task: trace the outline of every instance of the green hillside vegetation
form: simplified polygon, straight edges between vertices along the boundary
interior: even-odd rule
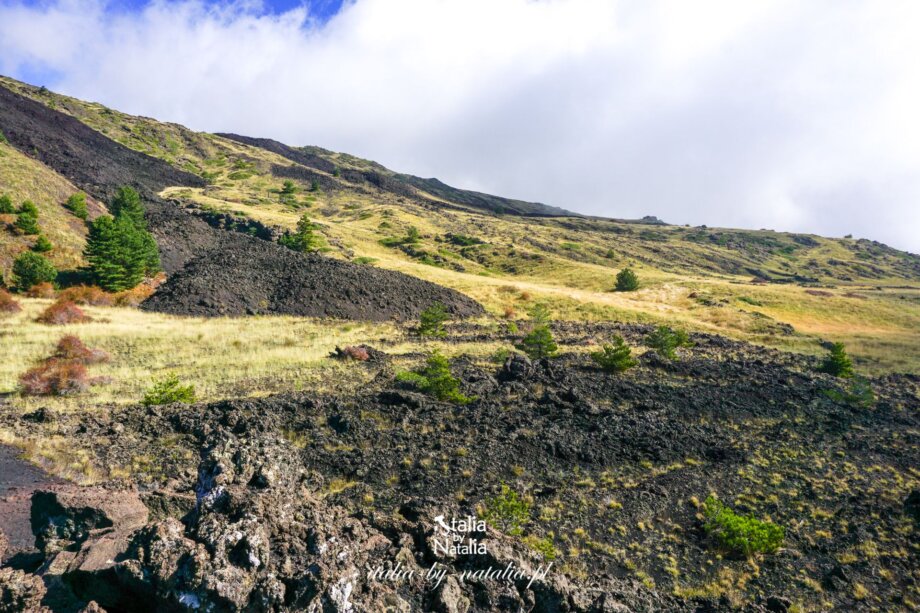
[[[714,333],[816,355],[824,354],[823,340],[845,342],[857,368],[865,372],[903,371],[920,369],[920,258],[868,240],[829,238],[764,230],[751,231],[663,225],[656,220],[632,221],[577,217],[526,217],[495,213],[497,200],[482,199],[440,183],[401,175],[370,161],[316,147],[267,149],[116,111],[1,78],[3,84],[72,116],[121,143],[204,177],[210,184],[203,189],[169,188],[161,195],[189,205],[251,219],[294,233],[304,214],[309,216],[314,234],[322,237],[325,255],[398,270],[460,290],[482,302],[493,316],[519,318],[536,302],[547,303],[558,319],[640,321]],[[642,283],[637,291],[615,292],[617,273],[625,267],[635,271]],[[418,241],[404,241],[410,228],[418,228]],[[45,232],[55,247],[63,243],[50,229]]]
[[[14,229],[17,215],[0,213],[0,277],[9,282],[13,261],[19,253],[33,248],[41,235],[45,237],[54,246],[52,250],[43,254],[61,269],[73,269],[83,264],[82,252],[85,244],[86,229],[83,222],[64,207],[69,197],[78,191],[70,182],[39,162],[21,153],[7,144],[0,143],[0,195],[8,195],[17,210],[26,200],[35,203],[38,213],[36,220],[41,233],[36,235],[21,234]],[[101,210],[98,204],[88,198],[90,211],[95,215]]]

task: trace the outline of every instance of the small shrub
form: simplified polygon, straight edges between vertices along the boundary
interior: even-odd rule
[[[96,286],[79,285],[70,287],[65,289],[60,292],[59,297],[62,300],[67,300],[79,305],[98,306],[112,306],[115,297]]]
[[[38,283],[47,282],[53,282],[57,276],[57,270],[48,260],[41,255],[30,251],[26,251],[19,255],[14,262],[12,269],[13,279],[16,286],[20,291],[24,291],[28,290]]]
[[[320,188],[320,186],[319,181],[314,179],[311,182],[310,192],[318,192]]]
[[[682,330],[676,330],[666,326],[660,326],[646,337],[645,342],[646,346],[655,350],[659,355],[670,360],[677,359],[676,349],[680,347],[686,347],[692,344],[687,333]]]
[[[704,503],[705,531],[722,548],[734,553],[750,556],[754,553],[773,553],[782,545],[786,530],[781,526],[757,519],[751,515],[743,516],[737,514],[714,497],[710,495]]]
[[[58,343],[52,357],[61,360],[75,361],[86,365],[95,364],[107,362],[111,357],[104,351],[87,347],[79,338],[73,335],[68,335],[61,338]]]
[[[611,373],[618,372],[622,372],[631,368],[637,364],[636,360],[632,357],[632,349],[627,345],[622,337],[615,335],[612,339],[610,344],[604,344],[600,350],[590,354],[591,359],[601,367],[605,371]]]
[[[87,390],[90,383],[88,379],[86,366],[79,362],[52,358],[28,370],[20,376],[19,381],[23,395],[67,395],[81,392]]]
[[[352,262],[357,264],[364,265],[371,265],[377,262],[379,260],[373,257],[367,256],[360,256],[353,259]]]
[[[296,185],[293,181],[289,180],[285,180],[283,183],[283,187],[280,191],[281,194],[288,195],[292,195],[297,193],[298,189]]]
[[[48,282],[41,282],[31,287],[25,294],[28,298],[33,298],[50,299],[56,297],[56,291],[53,285]]]
[[[40,253],[51,251],[53,248],[53,246],[49,239],[43,235],[39,235],[36,241],[31,248],[33,252]]]
[[[404,244],[415,244],[419,242],[421,238],[421,234],[417,227],[413,226],[410,226],[407,231],[406,237],[403,239]]]
[[[0,143],[7,145],[10,143],[4,133],[0,130]]]
[[[21,311],[21,305],[15,300],[11,294],[0,287],[0,313],[7,314],[12,314]]]
[[[366,348],[357,346],[347,346],[339,351],[338,354],[344,358],[362,362],[367,361],[371,358]]]
[[[76,217],[83,220],[86,220],[88,216],[88,212],[86,200],[86,194],[82,192],[76,192],[69,197],[64,206],[68,210]]]
[[[627,291],[636,291],[639,287],[639,279],[635,272],[628,268],[624,268],[616,275],[616,291],[626,292]]]
[[[23,202],[18,211],[19,215],[29,215],[37,219],[39,214],[38,209],[34,202],[27,200]]]
[[[516,492],[506,485],[501,484],[501,493],[484,501],[484,508],[480,517],[489,524],[507,534],[517,536],[521,534],[523,528],[530,520],[531,505]]]
[[[847,353],[843,344],[838,342],[833,344],[828,354],[824,359],[819,369],[822,372],[841,378],[852,378],[854,374],[852,362]]]
[[[417,333],[421,336],[435,338],[443,338],[447,336],[445,324],[449,317],[446,308],[443,304],[436,303],[423,311],[420,315],[420,320],[417,329]]]
[[[552,538],[548,536],[543,538],[539,538],[534,535],[530,535],[522,539],[523,543],[531,549],[541,555],[544,561],[549,562],[555,560],[558,556],[558,552],[554,545]]]
[[[182,403],[187,404],[194,403],[196,398],[194,385],[182,385],[177,375],[173,373],[161,379],[155,381],[151,388],[146,391],[142,400],[142,404],[146,406],[162,405],[174,403]]]
[[[556,354],[558,347],[548,326],[541,325],[534,328],[521,342],[517,347],[532,359],[538,359],[547,357],[551,357]]]
[[[442,401],[452,402],[460,404],[466,404],[472,400],[461,393],[459,387],[459,380],[452,376],[447,358],[438,352],[435,352],[429,356],[425,367],[418,371],[412,372],[402,372],[396,375],[397,380],[406,383],[412,384],[421,391]]]
[[[25,235],[35,235],[40,234],[41,231],[37,221],[37,217],[30,213],[22,211],[17,215],[17,219],[14,223],[14,228],[17,233]]]
[[[11,198],[8,194],[0,195],[0,214],[11,214],[15,213],[15,209]]]
[[[41,313],[36,320],[37,322],[52,325],[64,325],[82,323],[93,321],[79,307],[72,302],[64,300],[58,300]]]

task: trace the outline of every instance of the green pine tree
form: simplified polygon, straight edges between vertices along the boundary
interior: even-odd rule
[[[21,291],[26,291],[36,284],[44,282],[54,282],[57,276],[57,270],[47,259],[40,255],[30,251],[26,251],[19,255],[14,262],[12,269],[14,285]]]
[[[287,233],[280,238],[278,243],[290,249],[303,253],[307,253],[317,251],[321,245],[321,238],[313,231],[318,227],[310,221],[308,215],[303,215],[298,222],[296,231],[292,233]]]
[[[144,230],[138,229],[130,217],[123,215],[113,219],[111,216],[105,215],[98,218],[90,224],[85,253],[92,275],[99,286],[109,291],[120,291],[132,288],[142,281],[146,274],[152,273],[159,269],[159,257],[152,236]]]
[[[25,211],[20,211],[14,224],[16,231],[25,235],[35,235],[40,234],[40,228],[39,228],[36,215],[27,210]]]
[[[147,229],[146,221],[144,217],[144,209],[139,194],[132,188],[128,186],[124,186],[119,188],[111,202],[109,208],[113,217],[117,218],[123,216],[131,220],[134,226],[139,229]]]

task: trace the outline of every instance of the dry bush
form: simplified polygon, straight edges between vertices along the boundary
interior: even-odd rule
[[[505,306],[503,310],[503,317],[506,319],[513,319],[516,315],[516,311],[514,307],[510,306]]]
[[[59,300],[48,307],[35,321],[51,325],[63,325],[88,322],[92,319],[84,313],[79,307],[72,302],[63,300]]]
[[[527,301],[531,300],[532,296],[530,292],[526,291],[522,291],[519,295],[519,299],[523,301]]]
[[[67,288],[60,292],[59,299],[69,301],[78,305],[101,306],[111,306],[114,301],[114,296],[95,286],[81,285]]]
[[[89,348],[77,337],[73,335],[68,335],[61,338],[56,347],[55,352],[52,357],[54,359],[76,361],[86,365],[106,362],[111,358],[106,352],[99,349]]]
[[[354,346],[346,346],[345,348],[341,349],[339,353],[343,358],[358,361],[367,361],[370,357],[369,352],[364,347]]]
[[[56,294],[55,289],[51,283],[47,282],[42,282],[32,286],[29,290],[26,291],[26,296],[32,298],[54,298]]]
[[[117,293],[113,295],[115,306],[136,307],[153,294],[156,290],[166,279],[165,273],[159,273],[154,278],[146,280],[134,288]]]
[[[61,396],[85,391],[90,385],[85,364],[71,360],[63,360],[52,358],[30,369],[20,376],[19,380],[23,395],[57,395]]]
[[[0,289],[0,313],[10,314],[19,312],[21,308],[20,304],[16,301],[10,293],[3,289]]]

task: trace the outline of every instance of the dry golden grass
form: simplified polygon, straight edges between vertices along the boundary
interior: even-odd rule
[[[91,347],[103,349],[113,357],[109,363],[91,366],[90,374],[110,381],[78,396],[60,398],[12,396],[12,406],[25,411],[45,406],[60,410],[78,410],[106,404],[124,405],[138,402],[153,379],[174,371],[183,382],[195,385],[199,399],[210,400],[310,387],[361,385],[359,370],[350,368],[347,376],[337,376],[336,370],[348,367],[326,357],[336,345],[348,345],[399,337],[399,331],[390,324],[366,324],[287,317],[216,318],[212,319],[182,318],[125,308],[103,307],[85,307],[94,322],[65,326],[46,326],[33,321],[50,300],[22,299],[23,312],[0,319],[0,392],[16,392],[18,375],[38,361],[48,356],[59,339],[66,334],[75,334]]]

